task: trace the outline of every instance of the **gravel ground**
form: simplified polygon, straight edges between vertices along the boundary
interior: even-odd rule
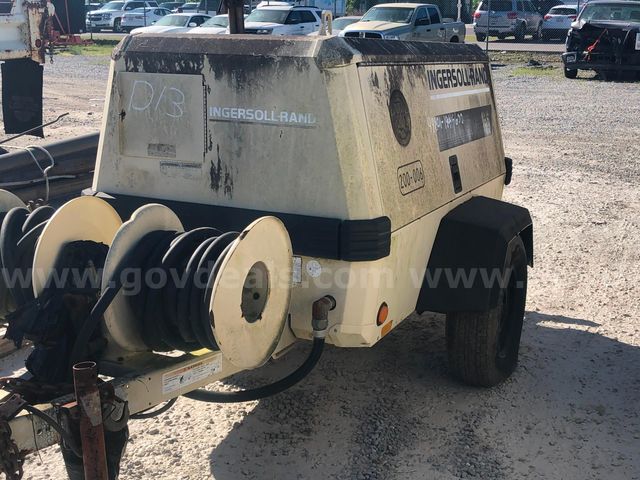
[[[45,64],[45,70],[43,100],[44,105],[43,122],[50,122],[63,113],[70,113],[57,123],[45,128],[45,138],[25,137],[12,141],[11,145],[25,146],[32,144],[43,144],[76,136],[99,131],[105,99],[106,84],[109,68],[109,57],[89,57],[56,55],[53,63]],[[0,120],[2,120],[2,113],[0,108]]]
[[[413,316],[372,349],[347,350],[329,347],[316,370],[302,384],[274,398],[242,405],[202,405],[182,398],[170,412],[156,419],[132,422],[132,440],[122,464],[122,479],[380,479],[640,479],[640,328],[637,321],[640,315],[640,143],[640,90],[637,83],[603,83],[590,79],[566,81],[558,70],[524,73],[512,64],[493,72],[506,151],[514,160],[514,181],[506,191],[506,200],[529,207],[535,222],[535,268],[530,271],[530,286],[519,368],[505,384],[491,390],[463,387],[448,377],[441,315]],[[74,113],[67,126],[49,130],[54,137],[64,128],[80,134],[98,127],[101,107],[89,99],[103,96],[106,67],[81,58],[61,58],[46,72],[47,108],[51,115],[66,108]],[[56,446],[28,458],[25,479],[60,478],[65,474]],[[305,345],[259,372],[237,376],[227,383],[248,386],[279,377],[304,356]],[[24,352],[0,362],[2,373],[12,373]]]

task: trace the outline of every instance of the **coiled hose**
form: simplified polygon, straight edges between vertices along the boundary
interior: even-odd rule
[[[106,310],[125,283],[127,272],[134,272],[140,282],[123,291],[136,317],[141,320],[142,339],[149,349],[155,351],[179,350],[188,352],[205,348],[213,350],[218,349],[210,324],[209,307],[212,287],[218,270],[238,232],[222,233],[215,228],[203,227],[186,232],[156,231],[146,234],[115,269],[100,297],[79,332],[69,360],[70,367],[81,360],[87,344]],[[158,277],[158,282],[152,285],[149,281],[151,272]]]
[[[0,267],[4,283],[10,295],[13,304],[11,310],[16,310],[22,307],[34,299],[32,287],[32,267],[36,244],[43,229],[54,212],[53,208],[49,206],[41,206],[30,212],[27,208],[19,207],[11,209],[5,214],[0,214]]]

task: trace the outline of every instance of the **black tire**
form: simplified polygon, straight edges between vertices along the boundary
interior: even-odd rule
[[[520,42],[524,41],[526,32],[526,27],[525,25],[521,23],[516,28],[514,35],[516,41]]]
[[[114,21],[113,28],[113,32],[116,33],[121,33],[122,31],[121,23],[121,19],[117,18]]]
[[[569,79],[573,79],[577,78],[578,72],[578,70],[576,69],[571,69],[564,67],[564,76]]]
[[[486,40],[486,34],[476,33],[476,39],[478,42],[482,42]]]
[[[550,41],[551,39],[552,38],[550,33],[548,32],[544,32],[543,30],[542,37],[543,41]]]
[[[456,36],[455,36],[450,39],[450,43],[458,43],[459,41],[458,37]]]
[[[506,39],[506,35],[504,34],[498,34],[497,37],[499,40],[504,40]]]
[[[505,286],[500,289],[497,306],[485,312],[453,312],[446,315],[446,336],[450,370],[453,376],[469,385],[488,387],[496,385],[508,378],[516,368],[525,309],[527,285],[527,255],[521,237],[516,237],[509,244],[503,272]]]
[[[542,37],[542,23],[539,23],[532,37],[535,40],[540,40]]]

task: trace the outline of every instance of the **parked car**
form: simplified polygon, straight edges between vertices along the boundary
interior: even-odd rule
[[[558,0],[531,0],[531,2],[536,11],[542,15],[546,15],[549,11],[553,7],[565,4],[565,2]],[[581,0],[580,4],[582,5],[584,2]]]
[[[501,40],[513,35],[517,41],[523,41],[526,34],[531,34],[534,39],[540,39],[542,34],[543,17],[534,7],[530,0],[491,0],[491,11],[487,11],[489,1],[484,0],[479,4],[474,16],[474,32],[478,41],[484,41],[487,35],[496,36]]]
[[[184,2],[164,2],[159,4],[159,7],[168,9],[168,10],[172,11],[176,9],[184,4]]]
[[[380,38],[402,40],[453,42],[464,43],[465,27],[463,22],[446,21],[441,18],[440,9],[435,5],[429,4],[399,3],[378,4],[367,11],[360,21],[347,26],[340,32],[339,36],[351,37]]]
[[[277,0],[269,1],[271,0],[264,0],[262,1],[256,5],[256,8],[260,8],[276,6],[282,6],[287,7],[292,5],[290,2]]]
[[[200,4],[199,2],[187,2],[189,3],[184,3],[178,6],[174,11],[174,13],[181,13],[185,12],[186,13],[194,11],[198,11]]]
[[[215,16],[219,13],[218,8],[220,3],[214,4],[213,0],[206,0],[208,1],[194,2],[190,2],[182,4],[172,11],[172,13],[203,13],[211,16]]]
[[[176,13],[167,15],[160,19],[152,26],[143,27],[132,30],[131,34],[146,33],[172,33],[187,32],[190,28],[197,27],[212,17],[202,13]]]
[[[566,52],[562,55],[565,77],[572,79],[577,77],[578,70],[592,70],[597,72],[602,79],[613,79],[622,75],[635,73],[636,79],[639,75],[640,69],[640,2],[623,0],[615,1],[596,1],[588,2],[581,10],[576,21],[572,24],[567,36],[566,47]]]
[[[103,4],[99,3],[85,3],[85,13],[87,13],[93,11],[98,10],[102,8]]]
[[[129,32],[133,29],[139,27],[143,27],[152,25],[165,16],[171,13],[170,10],[163,8],[143,7],[125,13],[122,18],[121,23],[122,31]]]
[[[223,34],[227,33],[227,29],[229,24],[228,14],[220,14],[222,15],[217,15],[211,18],[198,27],[190,29],[188,32],[190,34]],[[246,18],[246,14],[244,17]]]
[[[146,7],[158,7],[157,1],[151,0],[132,0],[130,1],[113,1],[106,3],[101,9],[90,12],[86,15],[86,27],[87,31],[98,31],[102,29],[109,29],[115,32],[122,32],[121,26],[122,18],[125,12],[139,8]]]
[[[340,32],[348,26],[359,21],[363,17],[357,16],[347,16],[338,18],[332,20],[332,31],[331,35],[336,36],[340,34]],[[319,30],[308,34],[310,36],[315,36],[319,35]]]
[[[289,35],[306,35],[318,29],[320,25],[320,17],[321,11],[314,7],[286,6],[266,6],[257,8],[246,17],[245,22],[245,33],[250,34]]]
[[[555,38],[565,39],[572,22],[576,20],[577,16],[577,5],[562,5],[551,8],[544,18],[542,35],[543,39],[547,40]]]

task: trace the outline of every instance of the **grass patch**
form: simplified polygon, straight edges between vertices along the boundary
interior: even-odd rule
[[[93,44],[85,45],[78,45],[70,46],[59,52],[63,55],[73,55],[96,56],[109,56],[114,48],[119,42],[118,40],[94,40]]]
[[[490,51],[489,54],[492,63],[515,64],[525,64],[532,60],[543,64],[561,64],[561,53],[554,53],[554,54],[538,52],[506,52]]]
[[[537,67],[530,67],[524,66],[515,68],[511,73],[514,76],[533,76],[537,77],[550,76],[558,75],[559,69],[551,66]]]

